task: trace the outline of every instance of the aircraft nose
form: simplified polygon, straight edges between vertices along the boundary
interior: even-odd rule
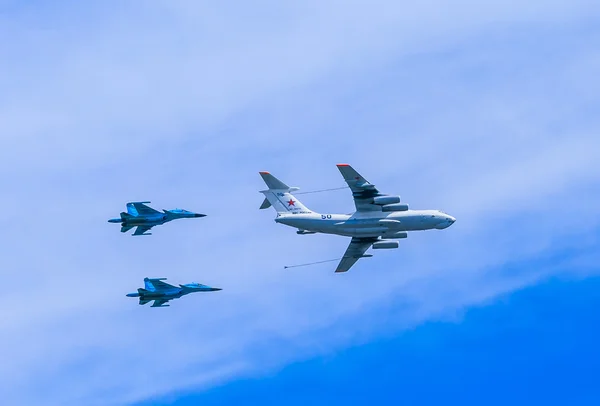
[[[455,223],[456,219],[454,217],[450,216],[449,215],[446,219],[444,228],[445,228],[449,227]]]
[[[210,288],[210,291],[220,291],[223,289],[219,288]]]
[[[199,218],[207,216],[204,214],[194,213],[194,218]]]
[[[440,229],[444,229],[449,227],[457,220],[453,217],[448,215],[445,215],[441,220],[435,227],[435,228]]]

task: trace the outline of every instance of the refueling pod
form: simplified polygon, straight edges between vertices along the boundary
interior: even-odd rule
[[[300,235],[312,234],[316,234],[316,232],[314,231],[308,231],[299,229],[299,230],[295,232]]]

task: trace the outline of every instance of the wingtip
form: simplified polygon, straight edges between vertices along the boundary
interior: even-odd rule
[[[270,173],[267,171],[259,171],[259,174],[269,175]]]
[[[341,163],[336,165],[339,167],[345,167],[350,166],[349,164],[345,163]]]

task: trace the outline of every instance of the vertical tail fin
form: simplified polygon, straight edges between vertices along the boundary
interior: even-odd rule
[[[152,282],[152,280],[148,278],[145,278],[144,280],[145,290],[151,292],[157,291],[156,290],[156,289]]]
[[[276,210],[278,214],[291,213],[311,213],[312,211],[305,206],[294,196],[290,192],[299,189],[290,187],[283,182],[272,175],[268,172],[259,172],[269,189],[261,191],[265,196],[265,199],[259,209],[264,209],[272,206]]]
[[[259,173],[265,182],[269,189],[282,190],[288,190],[291,188],[290,187],[272,175],[268,172],[260,172]]]

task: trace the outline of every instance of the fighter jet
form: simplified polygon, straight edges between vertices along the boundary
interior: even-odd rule
[[[182,285],[178,287],[162,282],[167,278],[157,278],[153,279],[149,278],[144,278],[145,289],[141,288],[137,289],[137,293],[130,293],[125,296],[130,297],[139,297],[139,305],[144,305],[153,300],[154,302],[151,307],[170,307],[166,303],[171,300],[179,298],[190,293],[199,292],[203,292],[220,291],[220,288],[214,288],[197,283],[193,283]]]
[[[168,210],[158,211],[147,206],[150,202],[131,202],[127,204],[127,213],[124,212],[120,213],[120,218],[107,220],[110,223],[122,223],[121,232],[125,233],[135,227],[137,227],[132,236],[151,235],[151,233],[146,233],[153,227],[176,219],[185,218],[192,218],[205,217],[205,214],[200,214],[181,209]]]
[[[400,196],[387,195],[382,193],[348,164],[338,164],[337,166],[352,192],[356,209],[353,214],[322,214],[313,212],[290,193],[300,189],[296,187],[290,187],[268,172],[259,172],[269,189],[260,192],[266,195],[260,210],[273,206],[277,213],[275,222],[297,228],[297,235],[324,233],[353,237],[335,272],[346,272],[361,258],[373,256],[364,254],[371,247],[375,249],[391,249],[398,248],[399,244],[395,239],[407,238],[409,231],[444,229],[455,223],[455,218],[439,210],[410,210],[408,204],[401,202]]]

